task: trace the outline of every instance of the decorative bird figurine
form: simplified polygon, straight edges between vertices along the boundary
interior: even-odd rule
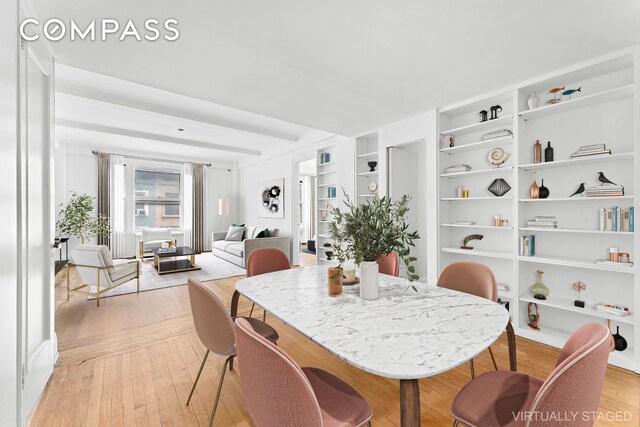
[[[581,92],[581,87],[577,88],[579,89],[570,89],[563,92],[562,95],[565,96],[570,95],[576,92]]]
[[[598,172],[598,179],[601,183],[601,185],[607,184],[618,185],[614,183],[607,178],[605,176],[602,172]]]
[[[580,195],[584,193],[585,189],[585,183],[581,183],[578,188],[570,197],[572,197],[576,195]]]

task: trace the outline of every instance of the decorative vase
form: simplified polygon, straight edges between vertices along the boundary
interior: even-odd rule
[[[536,181],[536,172],[533,172],[533,183],[530,188],[530,198],[533,199],[538,199],[539,197],[539,187]]]
[[[328,296],[338,296],[342,294],[343,273],[341,268],[328,268]]]
[[[375,172],[375,167],[377,166],[377,162],[375,161],[370,161],[366,164],[370,167],[370,171],[368,172]]]
[[[534,163],[541,163],[542,159],[542,151],[540,142],[537,140],[535,145],[534,143]]]
[[[500,197],[507,193],[509,190],[510,192],[511,187],[504,179],[500,178],[497,179],[496,178],[488,188],[489,191],[493,194],[498,197]]]
[[[625,338],[619,334],[619,326],[617,326],[616,329],[616,334],[613,335],[614,342],[616,351],[625,351],[628,345],[627,342]]]
[[[528,106],[530,110],[534,109],[538,107],[539,101],[538,97],[534,94],[532,93],[528,99],[527,102]]]
[[[549,140],[547,148],[545,148],[545,162],[552,162],[554,158],[554,149],[551,147],[550,142]]]
[[[548,198],[550,194],[550,190],[545,186],[544,185],[544,181],[542,178],[541,182],[541,186],[539,188],[539,197],[540,199],[544,199]]]
[[[546,300],[546,297],[549,295],[550,291],[548,287],[546,287],[542,281],[542,277],[543,273],[542,271],[537,271],[537,275],[538,277],[536,282],[531,286],[530,291],[535,299]]]
[[[379,295],[378,271],[378,266],[377,262],[365,262],[367,261],[361,263],[360,268],[361,268],[360,291],[360,297],[368,300],[377,299]]]
[[[538,307],[536,303],[531,303],[531,301],[528,305],[527,313],[529,322],[528,321],[528,326],[535,330],[539,330],[540,314]]]

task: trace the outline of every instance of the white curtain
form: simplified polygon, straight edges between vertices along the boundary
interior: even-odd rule
[[[110,210],[110,216],[112,232],[111,239],[111,251],[114,258],[122,258],[126,256],[125,239],[125,199],[126,195],[125,186],[124,160],[123,156],[110,155],[110,172],[111,178],[110,193],[111,197]]]
[[[315,184],[316,178],[312,176],[303,176],[303,205],[302,203],[303,210],[303,241],[312,240],[315,234],[315,223],[316,219],[315,214],[316,210],[315,203]]]
[[[184,163],[183,174],[183,217],[184,246],[192,247],[193,214],[193,165],[190,163]]]

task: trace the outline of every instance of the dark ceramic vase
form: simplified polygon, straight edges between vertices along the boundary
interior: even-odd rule
[[[542,184],[539,188],[539,197],[540,199],[544,199],[548,198],[550,194],[550,190],[545,186],[544,185],[544,180],[541,180]]]
[[[367,163],[370,168],[370,171],[368,172],[375,172],[375,167],[377,166],[377,162],[375,161],[371,161]]]
[[[613,335],[613,337],[615,345],[615,350],[620,351],[624,351],[627,347],[628,346],[627,342],[625,338],[619,334],[619,325],[616,329],[616,334]]]

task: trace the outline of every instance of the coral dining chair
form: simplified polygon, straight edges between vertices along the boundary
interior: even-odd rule
[[[394,250],[388,254],[380,256],[377,261],[379,268],[379,273],[390,275],[395,277],[399,276],[400,268],[400,263],[398,254]]]
[[[238,319],[235,324],[234,331],[238,349],[238,357],[242,368],[241,385],[246,405],[255,425],[262,427],[336,427],[359,426],[369,422],[372,415],[372,409],[366,400],[352,387],[334,375],[317,368],[301,368],[289,355],[258,334],[246,319]]]
[[[218,386],[210,419],[210,427],[213,424],[225,375],[227,365],[230,364],[230,371],[233,367],[232,362],[237,353],[233,329],[233,321],[225,305],[214,293],[195,278],[188,278],[188,284],[189,296],[192,310],[192,314],[196,331],[200,339],[207,349],[198,372],[186,404],[188,407],[210,351],[221,356],[226,356]],[[257,319],[248,318],[247,320],[258,334],[270,342],[276,343],[279,337],[277,332],[269,325]]]
[[[497,286],[494,276],[490,268],[483,264],[472,262],[456,262],[447,266],[442,272],[436,286],[478,296],[495,302],[498,298]],[[515,371],[516,367],[515,335],[511,323],[509,322],[506,329],[510,346],[510,361],[511,369]],[[499,370],[491,347],[488,348],[495,370]],[[471,377],[475,378],[474,362],[472,358],[470,361]]]
[[[590,426],[594,423],[601,396],[608,359],[609,352],[613,351],[613,340],[608,327],[598,323],[591,323],[583,326],[574,332],[566,342],[557,361],[555,368],[545,381],[522,373],[507,371],[496,371],[483,374],[463,387],[452,404],[451,412],[455,419],[454,426],[461,425],[481,427],[514,426],[533,427],[555,425]],[[554,417],[563,416],[562,422],[554,422]]]
[[[284,270],[290,269],[291,267],[289,260],[286,254],[277,248],[261,248],[252,252],[249,257],[247,263],[247,272],[246,276],[249,277]],[[256,304],[253,302],[250,312],[249,317],[251,317]],[[263,313],[263,321],[266,321],[266,310]]]

